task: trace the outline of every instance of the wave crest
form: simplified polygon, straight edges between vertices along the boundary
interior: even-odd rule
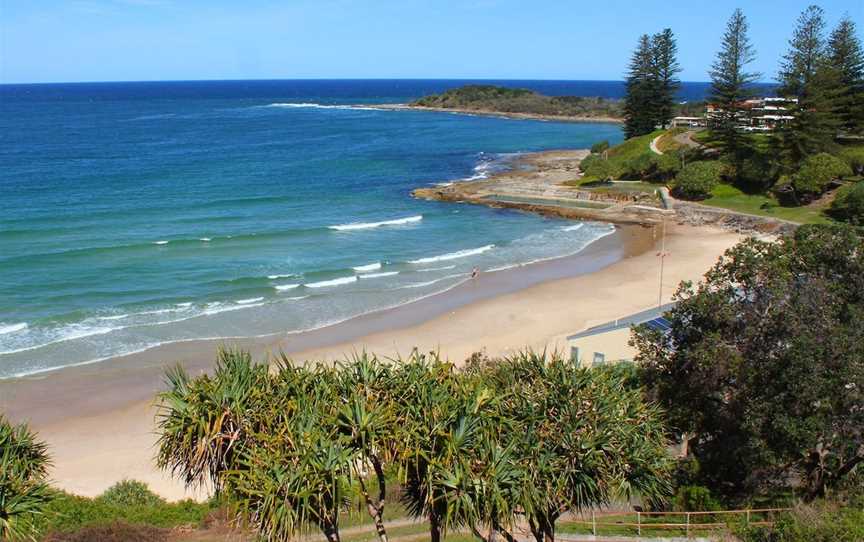
[[[410,260],[409,263],[418,264],[431,263],[441,261],[445,261],[467,257],[480,254],[492,250],[495,246],[494,244],[490,244],[474,249],[467,249],[436,256],[422,258],[415,260]]]
[[[376,228],[382,226],[401,225],[413,223],[421,221],[423,218],[423,214],[414,216],[397,219],[388,220],[376,222],[366,223],[361,222],[336,225],[329,226],[329,229],[340,231],[346,231],[368,229]]]

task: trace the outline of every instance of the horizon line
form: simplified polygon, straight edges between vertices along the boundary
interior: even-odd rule
[[[532,82],[601,82],[624,83],[625,79],[534,79],[524,78],[488,77],[468,78],[464,77],[452,78],[417,77],[299,77],[297,78],[262,78],[240,79],[168,79],[112,80],[60,81],[36,82],[0,82],[0,86],[68,85],[85,84],[105,84],[160,83],[195,83],[218,82],[247,82],[280,81],[509,81]],[[679,82],[685,84],[689,83],[710,84],[710,81],[683,81]],[[778,84],[771,81],[758,81],[753,84],[761,85]]]

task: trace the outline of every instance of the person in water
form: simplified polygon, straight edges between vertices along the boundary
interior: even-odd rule
[[[476,267],[474,267],[472,271],[471,276],[472,279],[476,279],[479,275],[479,269]]]

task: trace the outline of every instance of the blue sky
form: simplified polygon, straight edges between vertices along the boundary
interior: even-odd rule
[[[787,0],[729,1],[517,0],[0,0],[0,83],[26,82],[289,78],[503,78],[526,79],[620,79],[639,35],[671,27],[678,38],[683,80],[702,81],[718,47],[726,20],[737,5],[744,8],[759,57],[753,68],[764,73],[763,80],[772,80],[798,14],[810,1]],[[864,31],[864,0],[824,0],[821,4],[831,26],[847,11]]]

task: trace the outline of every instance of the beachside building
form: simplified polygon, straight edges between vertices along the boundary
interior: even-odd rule
[[[748,99],[741,103],[741,111],[737,114],[738,120],[738,126],[741,130],[751,132],[767,132],[772,131],[793,120],[792,111],[798,102],[798,98],[766,97]],[[717,104],[707,103],[704,116],[684,116],[674,117],[671,122],[671,128],[682,128],[695,129],[711,127],[723,110]]]
[[[590,367],[613,363],[632,362],[636,352],[634,348],[629,345],[631,326],[645,324],[665,332],[669,327],[669,322],[663,318],[663,314],[672,308],[673,304],[668,304],[644,311],[616,320],[590,328],[584,331],[567,337],[571,359],[577,360],[582,366]]]
[[[761,97],[747,100],[741,103],[741,110],[737,113],[738,128],[745,131],[761,131],[765,132],[772,131],[793,120],[792,111],[798,102],[798,98],[768,97]],[[708,103],[706,107],[706,125],[710,127],[723,111],[718,105]]]

